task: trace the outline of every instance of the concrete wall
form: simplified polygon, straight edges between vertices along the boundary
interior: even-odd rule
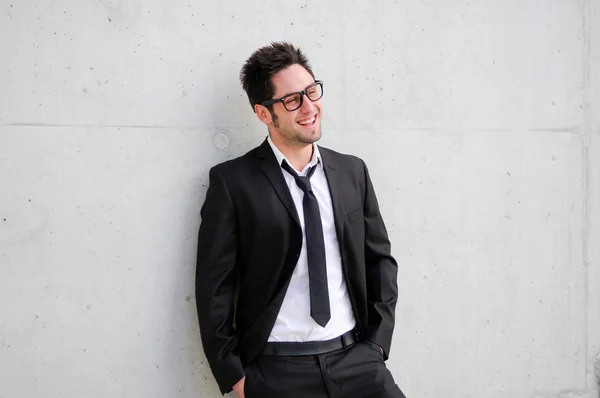
[[[324,145],[361,156],[368,162],[401,269],[397,332],[388,365],[408,397],[489,398],[598,398],[597,375],[600,357],[600,0],[525,1],[517,0],[464,2],[459,0],[251,2],[234,1],[0,0],[0,398],[66,397],[219,397],[200,345],[193,290],[194,261],[199,211],[206,189],[208,169],[216,163],[241,154],[260,143],[267,133],[254,117],[236,78],[242,63],[253,50],[273,40],[289,39],[304,48],[325,88]]]

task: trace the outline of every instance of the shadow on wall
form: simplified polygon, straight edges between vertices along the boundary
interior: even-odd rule
[[[176,284],[181,290],[173,310],[175,322],[182,326],[186,325],[182,342],[173,341],[170,347],[178,347],[185,352],[172,353],[180,358],[181,366],[194,381],[194,386],[187,386],[203,396],[219,396],[218,391],[203,351],[200,336],[195,297],[195,284],[197,237],[200,220],[200,210],[205,198],[209,183],[209,170],[217,164],[241,155],[255,146],[263,139],[264,128],[256,123],[254,114],[238,79],[238,75],[228,70],[219,73],[209,78],[222,80],[224,84],[213,84],[220,89],[213,93],[204,93],[202,103],[197,105],[210,108],[210,118],[195,121],[201,127],[197,134],[205,135],[197,141],[211,147],[199,149],[199,158],[195,159],[192,166],[196,169],[191,175],[197,176],[189,181],[190,187],[184,191],[190,195],[183,211],[187,220],[182,225],[186,239],[181,247],[182,253],[179,257],[183,259],[175,271]],[[207,154],[207,158],[200,158],[200,153]],[[179,382],[185,382],[183,376]],[[184,306],[182,311],[182,297]]]

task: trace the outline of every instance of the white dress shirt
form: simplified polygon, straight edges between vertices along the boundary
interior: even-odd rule
[[[328,288],[330,303],[331,317],[326,326],[322,327],[315,322],[310,315],[310,300],[307,256],[303,206],[303,192],[297,185],[293,176],[281,168],[284,177],[291,194],[301,224],[303,235],[303,242],[299,257],[288,288],[278,315],[268,340],[270,342],[296,342],[328,340],[337,337],[354,328],[355,321],[343,274],[337,235],[335,229],[333,209],[330,192],[317,144],[313,144],[313,155],[309,164],[302,171],[297,171],[299,175],[305,176],[309,168],[318,164],[310,180],[313,191],[317,199],[323,228],[326,256]],[[268,141],[280,166],[284,160],[295,170],[291,164],[268,137]]]

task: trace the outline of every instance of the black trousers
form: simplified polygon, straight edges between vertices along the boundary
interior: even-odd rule
[[[379,347],[369,342],[355,344],[350,347],[319,355],[301,356],[261,356],[246,369],[245,392],[245,398],[406,398],[394,381],[392,376],[385,364]]]

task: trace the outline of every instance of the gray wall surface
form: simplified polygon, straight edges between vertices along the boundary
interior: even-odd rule
[[[369,166],[400,269],[396,332],[388,365],[407,397],[486,398],[598,398],[600,355],[600,0],[482,0],[246,2],[242,1],[0,0],[0,398],[216,397],[220,395],[201,349],[193,286],[199,213],[212,165],[242,154],[262,142],[267,132],[253,114],[238,81],[239,68],[252,51],[274,40],[290,40],[305,50],[325,88],[323,145],[363,157]]]

